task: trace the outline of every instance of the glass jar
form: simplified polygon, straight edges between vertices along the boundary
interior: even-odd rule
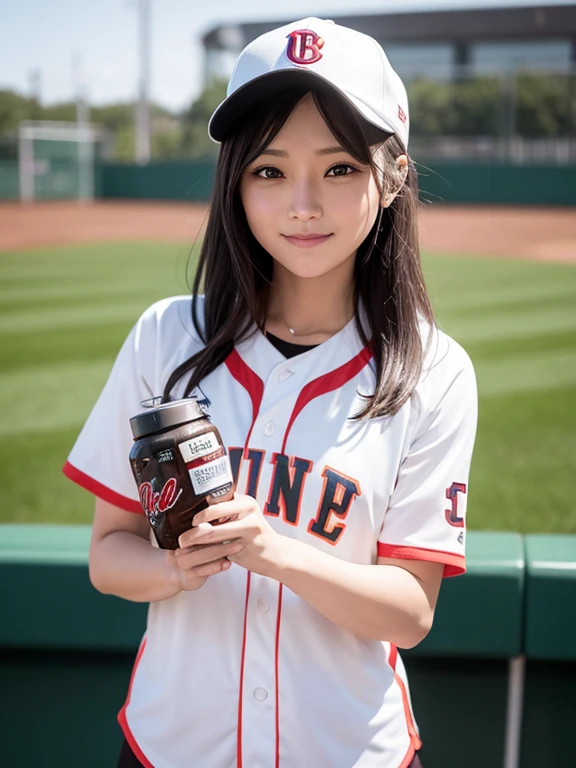
[[[191,397],[150,407],[130,419],[134,442],[129,457],[132,471],[139,489],[140,502],[160,547],[164,549],[178,549],[178,537],[191,527],[194,515],[208,506],[209,501],[226,501],[234,496],[234,483],[230,463],[219,432],[195,399]]]

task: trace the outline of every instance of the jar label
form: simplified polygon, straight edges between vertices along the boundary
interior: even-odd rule
[[[199,458],[214,452],[221,447],[214,432],[208,432],[204,434],[190,439],[178,445],[183,459],[185,463],[189,463]]]
[[[213,461],[202,464],[189,469],[189,473],[194,491],[198,495],[206,494],[219,487],[233,482],[232,474],[228,455],[225,455]]]

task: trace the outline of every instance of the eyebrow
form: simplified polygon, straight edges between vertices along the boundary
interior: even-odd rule
[[[338,153],[349,153],[344,147],[340,146],[333,146],[320,149],[315,151],[314,154],[318,156],[321,156]],[[259,154],[264,155],[269,155],[281,157],[289,157],[289,153],[285,151],[281,150],[269,149],[265,149]]]

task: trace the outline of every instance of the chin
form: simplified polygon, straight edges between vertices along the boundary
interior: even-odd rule
[[[320,278],[332,272],[335,267],[330,266],[323,268],[312,264],[308,266],[299,266],[293,265],[289,266],[285,263],[282,264],[284,270],[292,275],[302,279],[315,279]]]
[[[343,259],[334,263],[328,263],[318,254],[311,253],[295,259],[293,255],[289,258],[277,258],[273,256],[274,262],[280,266],[287,272],[299,278],[306,279],[320,278],[329,274],[335,270],[342,268],[349,259]]]
[[[325,276],[328,273],[324,271],[321,272],[303,271],[291,271],[291,274],[301,279],[319,279]]]

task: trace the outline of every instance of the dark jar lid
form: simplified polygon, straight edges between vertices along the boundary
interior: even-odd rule
[[[192,421],[201,418],[206,418],[206,415],[194,397],[173,401],[149,408],[145,411],[129,419],[133,435],[135,439]]]

